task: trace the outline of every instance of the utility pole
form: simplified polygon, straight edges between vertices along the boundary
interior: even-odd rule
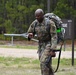
[[[73,25],[72,32],[72,66],[74,66],[74,38],[75,40],[74,36],[75,38],[74,34],[75,36],[74,31],[74,16],[71,16],[72,18],[73,23],[72,21]],[[72,0],[72,6],[74,9],[74,0]]]
[[[47,12],[50,13],[50,0],[47,0]]]
[[[72,28],[72,66],[74,66],[74,46],[75,34],[75,27],[74,29],[75,25],[75,19],[73,15],[71,15],[73,25],[72,23],[73,27]],[[75,0],[72,0],[72,6],[74,9],[75,5],[74,7],[75,3],[74,5]]]

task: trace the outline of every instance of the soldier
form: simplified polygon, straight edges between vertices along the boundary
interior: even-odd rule
[[[39,40],[38,45],[39,45],[38,48],[39,60],[40,60],[41,74],[44,75],[54,75],[54,73],[51,64],[50,66],[51,59],[50,61],[47,65],[46,62],[50,55],[52,55],[50,56],[54,55],[51,51],[50,53],[51,50],[56,48],[57,42],[57,38],[56,27],[54,22],[44,17],[44,13],[42,9],[37,9],[35,12],[35,14],[36,20],[33,21],[30,26],[28,30],[28,35],[29,33],[28,37],[29,39],[33,38],[36,33],[37,35],[37,39]]]

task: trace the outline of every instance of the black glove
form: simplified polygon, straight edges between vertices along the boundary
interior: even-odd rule
[[[28,41],[32,40],[31,39],[28,35]]]
[[[32,40],[30,39],[33,38],[33,33],[29,33],[28,36],[28,41]]]

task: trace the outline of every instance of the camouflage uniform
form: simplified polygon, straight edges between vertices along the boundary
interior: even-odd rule
[[[56,28],[54,22],[46,18],[45,17],[42,23],[39,23],[37,20],[33,21],[28,30],[28,34],[29,33],[31,32],[35,34],[36,33],[37,34],[37,38],[39,41],[39,45],[38,50],[39,58],[40,62],[41,70],[42,75],[54,75],[54,73],[51,66],[49,66],[50,64],[49,62],[47,66],[46,64],[46,60],[47,60],[49,56],[50,48],[53,49],[55,49],[57,44],[57,37]],[[51,63],[51,60],[50,61]]]

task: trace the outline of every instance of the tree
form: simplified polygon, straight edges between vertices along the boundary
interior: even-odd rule
[[[29,0],[0,0],[0,27],[4,27],[5,25],[6,29],[5,27],[7,33],[11,32],[12,33],[22,33],[26,32],[31,22],[35,19],[34,14],[35,10],[38,8],[42,8],[44,11],[44,13],[47,13],[47,0],[31,0],[33,1]],[[52,12],[53,12],[62,18],[70,18],[71,16],[71,15],[76,17],[76,0],[51,0],[51,7],[50,7]],[[7,30],[7,27],[6,25],[10,26],[8,28],[10,27],[14,29],[9,30],[11,29]]]
[[[71,6],[71,1],[69,0],[59,0],[59,2],[57,4],[56,9],[55,7],[54,13],[61,17],[62,18],[67,18],[67,19],[71,17],[71,16],[75,16],[76,18],[76,11],[72,5]]]

